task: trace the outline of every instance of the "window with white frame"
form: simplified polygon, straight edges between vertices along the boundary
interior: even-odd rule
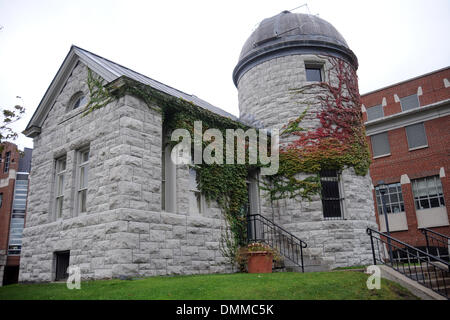
[[[383,108],[381,104],[367,108],[367,112],[366,110],[367,116],[367,120],[369,121],[384,117],[384,115]]]
[[[424,125],[423,123],[420,123],[412,125],[405,127],[409,150],[418,148],[427,147],[428,145],[427,138]]]
[[[433,176],[417,179],[411,180],[414,197],[416,209],[419,210],[438,207],[445,207],[444,197],[443,195],[442,184],[439,175]]]
[[[55,218],[58,219],[62,217],[63,206],[64,200],[64,186],[66,171],[66,158],[65,156],[56,160],[55,167]]]
[[[83,149],[78,151],[77,160],[77,172],[76,176],[78,181],[77,186],[77,203],[76,207],[77,209],[77,213],[83,213],[87,211],[87,192],[88,188],[89,166],[89,149]]]
[[[417,94],[415,94],[401,98],[400,99],[400,100],[402,111],[405,111],[417,108],[420,106],[419,101]]]
[[[11,152],[7,151],[9,152],[6,152],[4,165],[4,173],[7,173],[9,170],[10,162]]]
[[[189,168],[189,208],[190,213],[199,214],[203,213],[203,206],[202,195],[198,188],[197,179],[197,171],[193,168]]]
[[[377,157],[386,155],[390,155],[390,147],[389,142],[388,135],[387,131],[382,133],[374,135],[371,136],[371,146],[372,144],[373,157]]]
[[[394,213],[404,212],[404,201],[403,201],[401,185],[400,183],[387,184],[387,190],[384,196],[383,200],[386,207],[387,214]],[[379,215],[383,215],[383,203],[381,197],[380,189],[378,186],[375,189],[378,211]]]

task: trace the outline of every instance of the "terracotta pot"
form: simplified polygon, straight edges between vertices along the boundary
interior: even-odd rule
[[[272,253],[270,253],[266,251],[255,251],[253,252],[248,252],[248,265],[247,265],[249,274],[250,273],[272,273],[272,267],[273,257]]]

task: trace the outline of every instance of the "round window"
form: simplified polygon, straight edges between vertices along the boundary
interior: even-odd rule
[[[85,106],[87,103],[87,99],[85,95],[81,94],[74,99],[73,108],[71,109],[77,109],[77,108]]]

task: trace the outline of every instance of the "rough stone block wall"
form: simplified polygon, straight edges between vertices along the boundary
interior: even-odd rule
[[[24,230],[19,282],[53,281],[55,276],[55,252],[70,250],[70,266],[80,266],[82,279],[95,279],[173,274],[186,274],[224,272],[232,270],[218,250],[223,221],[219,209],[212,204],[203,216],[189,214],[186,200],[180,199],[177,213],[161,212],[161,166],[162,118],[160,113],[151,109],[137,98],[125,96],[101,109],[83,117],[78,109],[68,110],[71,98],[78,90],[88,94],[86,65],[79,63],[73,71],[43,125],[41,134],[34,138],[34,146],[26,226]],[[90,150],[87,213],[76,214],[75,155],[77,150],[88,145]],[[54,189],[55,159],[66,155],[67,163],[64,190],[64,202],[62,218],[56,219],[54,205]],[[178,189],[179,195],[187,196],[188,168],[177,168],[180,177]]]
[[[322,203],[319,195],[314,196],[311,201],[305,200],[285,199],[277,201],[272,205],[262,190],[261,195],[261,213],[269,219],[280,225],[301,239],[307,242],[308,246],[304,253],[312,259],[318,259],[330,268],[371,263],[371,253],[370,240],[366,232],[367,227],[377,228],[373,205],[370,176],[357,176],[352,167],[343,171],[341,177],[343,184],[345,203],[344,220],[325,220],[323,216]],[[332,72],[328,72],[332,65],[327,57],[315,55],[292,55],[272,59],[264,62],[247,71],[241,78],[238,85],[239,95],[239,106],[241,114],[244,118],[254,119],[255,123],[262,123],[265,128],[279,128],[300,116],[308,105],[309,110],[301,123],[302,128],[317,128],[320,124],[313,111],[317,108],[317,89],[308,90],[300,93],[291,89],[298,89],[308,84],[306,80],[305,63],[314,63],[323,65],[322,79],[333,84],[336,80]],[[309,174],[300,174],[306,178]],[[283,139],[281,143],[288,141]]]

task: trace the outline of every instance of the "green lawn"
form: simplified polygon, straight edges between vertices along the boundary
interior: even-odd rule
[[[64,283],[30,284],[26,285],[22,284],[11,285],[0,288],[0,300],[15,299],[36,299],[40,300],[63,299],[146,299],[168,300],[172,299],[181,300],[187,299],[198,300],[228,299],[232,300],[251,299],[289,300],[320,299],[346,300],[351,299],[417,299],[412,294],[395,283],[382,279],[380,290],[368,290],[366,286],[367,275],[361,272],[346,271],[340,272],[297,273],[248,274],[244,273],[233,274],[153,277],[133,280],[103,280],[82,282],[80,290],[69,290]]]

